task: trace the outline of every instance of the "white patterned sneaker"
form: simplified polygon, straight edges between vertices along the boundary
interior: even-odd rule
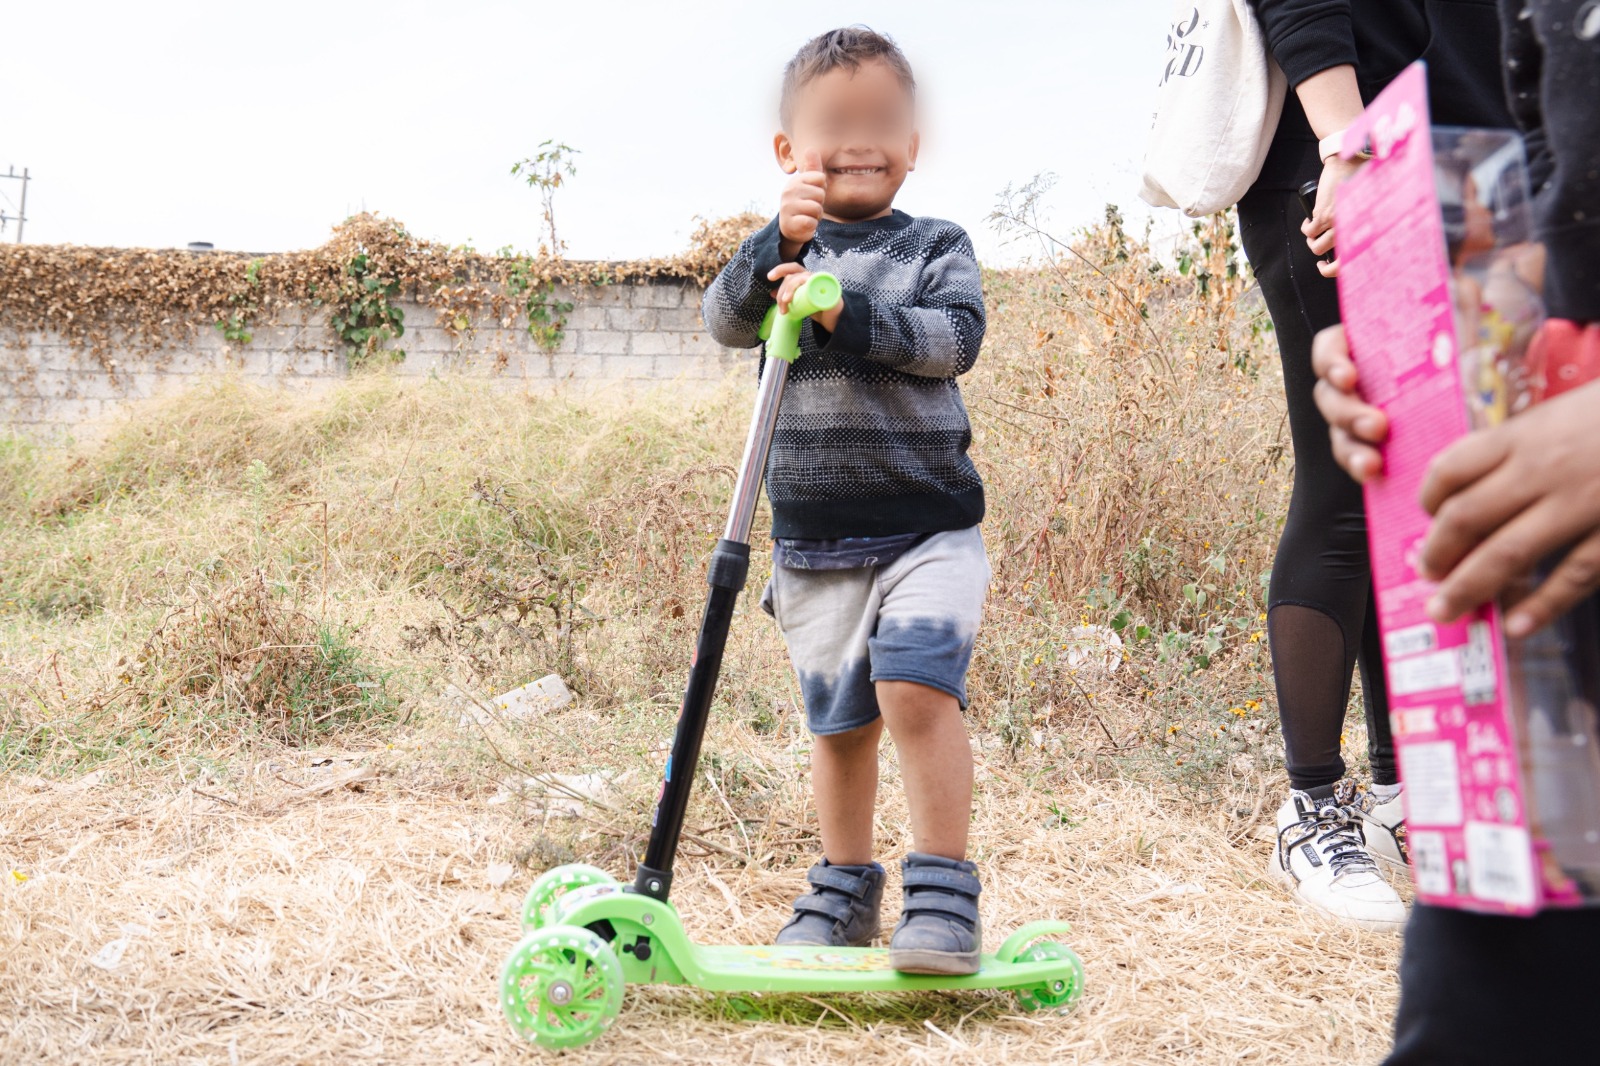
[[[1295,789],[1277,813],[1277,846],[1269,864],[1269,873],[1284,883],[1303,904],[1339,919],[1366,928],[1397,932],[1405,922],[1406,908],[1393,887],[1380,875],[1372,855],[1365,846],[1359,812],[1330,798],[1319,800]]]
[[[1391,798],[1383,800],[1371,792],[1361,794],[1356,804],[1367,849],[1373,857],[1393,870],[1410,876],[1402,793],[1398,792]]]

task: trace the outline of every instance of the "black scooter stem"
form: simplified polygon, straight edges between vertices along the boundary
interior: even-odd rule
[[[707,580],[710,586],[685,693],[645,856],[637,871],[634,891],[663,901],[668,898],[673,876],[673,867],[735,607],[748,578],[750,531],[789,364],[781,359],[766,359],[737,480],[727,528],[712,553]]]
[[[737,598],[745,585],[749,563],[749,545],[720,540],[714,551],[707,599],[694,658],[645,858],[638,871],[635,890],[664,901],[670,889],[673,865],[719,675]]]

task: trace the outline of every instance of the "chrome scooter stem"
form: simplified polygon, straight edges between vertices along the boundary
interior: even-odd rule
[[[723,540],[748,544],[779,408],[790,365],[783,359],[768,359],[764,366],[760,386],[736,480],[732,504],[723,536]]]

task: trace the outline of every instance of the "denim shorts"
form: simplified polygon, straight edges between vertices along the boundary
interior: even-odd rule
[[[802,692],[809,730],[816,735],[840,734],[869,724],[880,716],[874,684],[879,681],[910,681],[945,692],[967,706],[965,681],[991,573],[979,526],[933,534],[886,565],[844,570],[806,570],[775,566],[760,605],[778,621]]]

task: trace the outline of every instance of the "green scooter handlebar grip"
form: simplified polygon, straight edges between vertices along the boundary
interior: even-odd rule
[[[830,309],[837,305],[842,298],[842,289],[837,277],[828,273],[818,273],[811,276],[797,291],[791,303],[787,317],[800,320]]]
[[[817,273],[812,275],[794,294],[787,314],[779,316],[776,304],[769,310],[760,331],[761,339],[768,342],[766,355],[792,363],[799,353],[798,345],[800,324],[807,318],[819,312],[831,309],[842,301],[842,288],[837,278],[830,273]]]

